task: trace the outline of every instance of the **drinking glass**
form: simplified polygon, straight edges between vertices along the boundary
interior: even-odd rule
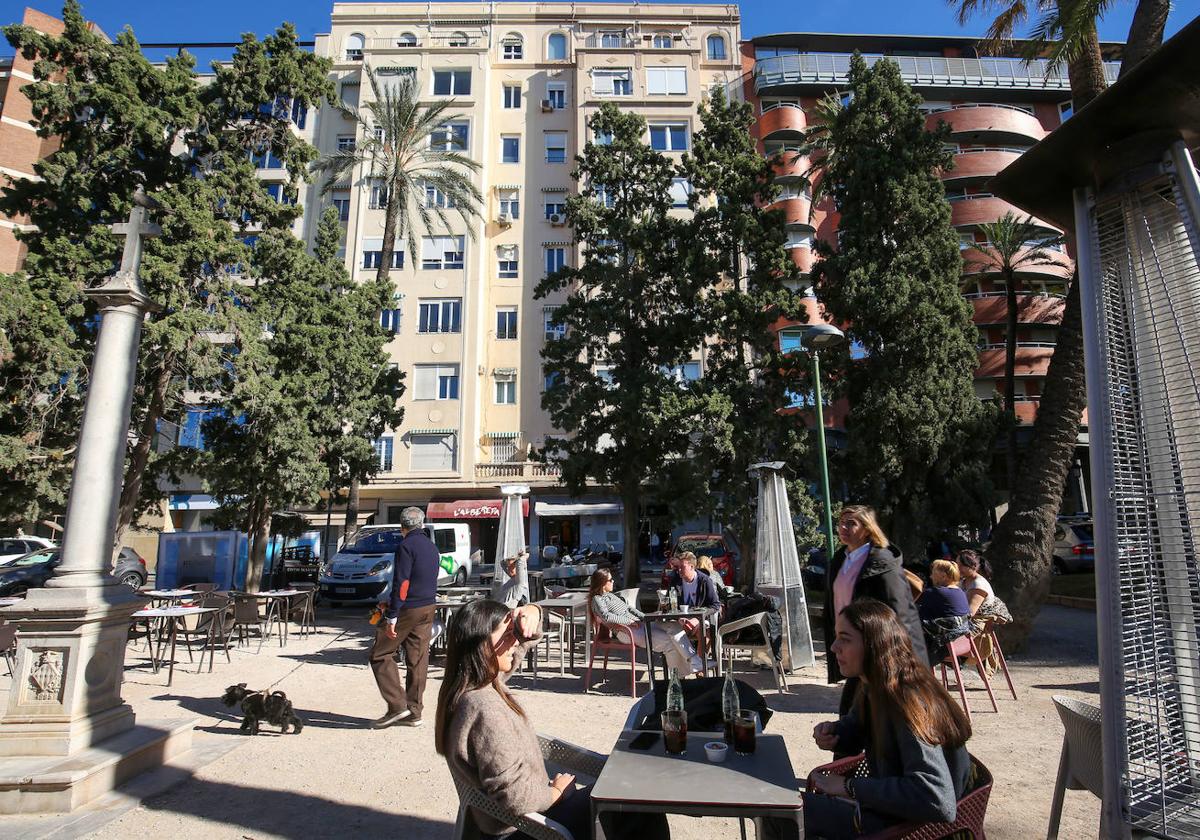
[[[756,743],[757,713],[751,710],[741,710],[734,716],[733,727],[733,745],[736,752],[740,755],[749,755],[754,753],[756,749]]]
[[[683,710],[666,710],[661,715],[661,722],[666,752],[673,755],[681,755],[686,753],[687,737],[687,713]]]

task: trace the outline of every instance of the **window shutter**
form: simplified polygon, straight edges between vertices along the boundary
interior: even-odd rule
[[[415,434],[410,436],[410,468],[414,471],[442,471],[455,469],[455,434]]]
[[[434,365],[417,365],[414,370],[414,399],[436,399],[438,392],[438,367]]]

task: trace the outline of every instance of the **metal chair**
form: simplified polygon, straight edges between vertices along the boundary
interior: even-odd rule
[[[300,637],[304,638],[307,633],[316,633],[315,612],[315,599],[316,593],[315,584],[295,584],[294,588],[301,590],[299,594],[291,596],[288,600],[288,607],[286,613],[286,620],[298,623]]]
[[[269,626],[268,621],[272,616],[261,616],[258,599],[252,596],[240,593],[232,594],[233,604],[233,625],[231,629],[238,631],[239,645],[245,642],[247,628],[254,628],[258,630],[260,637],[259,645],[256,653],[260,652],[263,643],[269,633]]]
[[[729,668],[733,667],[733,653],[742,652],[751,654],[760,653],[766,656],[772,663],[779,694],[785,694],[788,690],[785,674],[781,662],[775,657],[770,645],[767,615],[765,611],[720,625],[716,630],[716,661],[721,662],[727,649],[730,653]],[[727,637],[735,632],[752,627],[759,628],[763,641],[755,644],[727,641]]]
[[[971,762],[975,772],[975,785],[958,800],[955,821],[949,822],[908,823],[889,828],[881,832],[863,836],[861,840],[942,840],[946,838],[985,838],[984,821],[993,783],[990,771],[972,755]],[[814,781],[815,776],[836,774],[849,777],[862,776],[866,773],[865,755],[860,754],[817,767],[808,776],[806,791],[810,793],[817,792]]]
[[[460,803],[453,840],[477,840],[482,836],[474,817],[473,811],[479,811],[506,825],[517,829],[538,840],[576,840],[564,826],[538,813],[518,814],[491,799],[483,791],[452,773]],[[559,740],[538,735],[548,776],[561,771],[571,772],[581,784],[592,784],[598,778],[606,760],[605,756]]]
[[[1053,698],[1064,727],[1064,735],[1046,840],[1057,840],[1066,789],[1087,790],[1099,798],[1103,798],[1103,764],[1100,708],[1092,704],[1055,694]],[[1101,836],[1106,836],[1101,826]]]
[[[958,690],[964,710],[969,721],[971,720],[971,714],[965,692],[965,688],[961,670],[958,661],[959,657],[970,656],[976,664],[977,671],[983,681],[994,712],[999,711],[984,665],[972,638],[968,635],[957,638],[949,646],[948,653],[940,665],[943,684],[948,690],[948,683],[946,669],[946,664],[950,663],[956,676]]]

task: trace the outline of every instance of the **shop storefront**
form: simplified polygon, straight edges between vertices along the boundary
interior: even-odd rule
[[[430,522],[466,522],[470,527],[472,549],[482,549],[484,563],[492,563],[497,542],[502,501],[498,499],[476,499],[445,502],[430,502],[426,507],[426,520]],[[523,502],[522,515],[526,525],[526,541],[529,542],[529,502],[527,498]]]

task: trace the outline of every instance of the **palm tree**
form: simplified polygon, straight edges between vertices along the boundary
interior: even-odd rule
[[[1025,466],[1011,490],[1008,510],[993,531],[986,555],[997,572],[994,581],[1008,602],[1015,622],[1006,628],[1006,647],[1022,647],[1048,590],[1053,534],[1068,473],[1075,459],[1079,425],[1086,402],[1083,341],[1078,276],[1072,278],[1055,349],[1047,373],[1032,436],[1025,453]],[[1112,0],[948,0],[963,24],[975,13],[995,13],[985,45],[997,46],[1011,39],[1033,12],[1042,15],[1027,46],[1031,58],[1045,53],[1054,61],[1067,61],[1074,111],[1078,111],[1103,91],[1106,86],[1095,21],[1112,5]],[[1170,0],[1139,0],[1124,50],[1123,75],[1160,45]]]
[[[1018,320],[1018,293],[1021,272],[1032,267],[1056,264],[1050,250],[1061,242],[1061,236],[1049,235],[1028,216],[1023,220],[1008,212],[995,222],[978,224],[978,228],[988,240],[975,246],[980,257],[968,261],[966,268],[1001,275],[1005,284],[1006,314],[1006,336],[1004,378],[1004,407],[1009,420],[1006,431],[1006,468],[1009,492],[1017,485],[1017,422],[1015,402],[1015,370]]]
[[[843,107],[840,96],[835,93],[827,93],[807,111],[812,118],[812,123],[805,131],[800,150],[788,163],[794,163],[804,158],[808,158],[808,167],[800,174],[810,187],[809,212],[810,221],[817,206],[825,197],[827,186],[822,174],[828,169],[834,167],[839,151],[832,139],[832,127]]]
[[[343,113],[356,122],[358,142],[325,156],[313,166],[315,171],[325,176],[323,194],[344,182],[357,170],[381,190],[380,200],[385,206],[384,227],[376,281],[382,285],[388,284],[396,240],[403,236],[409,255],[418,256],[418,232],[449,231],[450,210],[467,224],[467,235],[474,239],[473,221],[479,217],[482,195],[471,179],[481,166],[467,155],[460,138],[447,126],[462,115],[454,112],[456,99],[422,103],[415,73],[398,76],[395,83],[382,84],[369,66],[365,70],[373,98],[360,107],[342,104]],[[351,537],[357,521],[360,479],[367,465],[351,465],[346,517],[347,537]],[[427,189],[436,190],[433,200],[427,200]]]

